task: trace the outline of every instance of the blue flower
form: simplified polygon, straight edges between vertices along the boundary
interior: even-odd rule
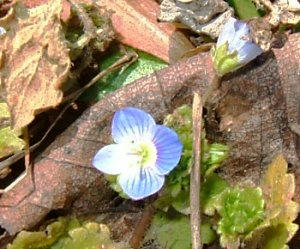
[[[165,177],[178,163],[180,159],[182,151],[182,145],[176,133],[168,127],[161,125],[157,125],[151,115],[137,108],[128,107],[120,110],[114,114],[112,125],[112,136],[115,144],[108,145],[100,149],[96,154],[92,162],[97,169],[104,173],[114,175],[118,175],[118,182],[124,192],[131,198],[137,200],[151,195],[159,191],[164,183]]]
[[[229,72],[231,72],[243,66],[254,59],[264,51],[253,41],[248,23],[244,21],[240,21],[236,19],[231,17],[224,26],[219,36],[215,49],[213,49],[213,58],[214,66],[218,74],[221,76]]]

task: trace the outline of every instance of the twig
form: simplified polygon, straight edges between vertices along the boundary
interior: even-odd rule
[[[201,174],[200,164],[201,158],[201,142],[202,120],[202,110],[203,108],[202,103],[201,96],[199,92],[194,92],[193,103],[193,157],[194,161],[190,176],[190,196],[191,222],[190,220],[191,227],[192,249],[201,249],[202,247],[201,237],[200,230],[201,221],[200,198]]]
[[[130,240],[130,246],[134,249],[139,249],[144,236],[146,231],[148,228],[151,222],[153,216],[156,210],[156,209],[151,203],[143,213],[139,223],[138,224]]]
[[[45,139],[61,117],[62,117],[65,112],[72,104],[86,89],[90,87],[94,84],[100,79],[109,73],[114,71],[120,68],[125,64],[134,62],[137,58],[137,54],[132,52],[127,54],[126,54],[116,62],[112,65],[95,76],[89,83],[79,90],[69,95],[63,99],[63,102],[69,102],[63,109],[48,129],[40,141],[30,147],[30,152],[33,152]],[[11,165],[20,159],[24,157],[25,154],[24,151],[21,152],[10,157],[0,162],[0,171],[5,168]]]

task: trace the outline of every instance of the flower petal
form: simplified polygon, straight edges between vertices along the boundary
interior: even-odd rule
[[[156,166],[159,173],[164,175],[169,173],[178,163],[180,159],[182,151],[183,146],[179,139],[178,135],[171,129],[165,126],[161,125],[156,125],[155,128],[154,132],[153,143],[155,144],[157,151],[157,157]]]
[[[119,175],[118,180],[119,183],[124,192],[132,199],[137,200],[144,198],[153,194],[160,190],[164,183],[164,176],[160,175],[151,167],[135,167]]]
[[[262,53],[263,51],[259,46],[252,42],[247,42],[238,52],[239,62],[242,64],[246,64],[251,61]]]
[[[244,46],[246,42],[250,40],[249,34],[250,34],[249,28],[247,23],[242,21],[236,20],[234,24],[235,30],[235,32],[232,37],[231,42],[230,40],[228,49],[230,53],[232,53],[236,50],[238,51]]]
[[[131,146],[127,144],[111,144],[100,149],[96,154],[93,159],[92,163],[96,168],[104,173],[114,175],[120,174],[121,172],[126,171],[133,167],[133,166],[137,165],[139,158],[137,155],[133,155],[130,151]]]
[[[218,38],[216,46],[218,47],[222,45],[228,41],[229,44],[235,33],[235,29],[234,25],[237,19],[230,17],[223,27]]]
[[[151,115],[141,110],[136,108],[129,107],[120,110],[116,112],[113,118],[112,125],[112,137],[116,143],[131,142],[136,142],[141,140],[141,138],[144,140],[151,140],[151,133],[152,129],[155,125],[155,122]]]

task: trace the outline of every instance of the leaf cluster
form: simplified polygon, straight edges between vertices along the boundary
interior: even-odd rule
[[[171,206],[183,214],[189,214],[189,199],[190,177],[190,172],[193,160],[192,156],[193,152],[192,109],[189,105],[183,105],[175,110],[172,114],[167,115],[163,123],[176,131],[183,145],[183,151],[181,159],[178,166],[167,176],[166,185],[160,197],[156,202],[157,207],[166,210]],[[202,145],[201,170],[205,180],[210,177],[213,173],[222,163],[228,157],[228,146],[218,143],[209,144],[205,138],[205,134],[203,131],[202,138]],[[211,181],[207,181],[207,185]],[[206,196],[205,194],[201,196]]]
[[[86,249],[101,248],[118,249],[125,248],[125,246],[120,244],[113,243],[110,238],[109,228],[105,225],[92,222],[84,222],[82,223],[78,220],[74,218],[59,218],[58,220],[48,225],[45,230],[41,231],[33,232],[24,231],[20,232],[14,240],[12,244],[8,245],[8,249],[78,249],[84,248]]]
[[[296,219],[300,206],[292,200],[295,188],[294,178],[293,174],[287,174],[287,164],[282,156],[278,156],[269,167],[261,184],[257,187],[240,185],[231,186],[213,171],[227,158],[228,148],[223,144],[208,144],[204,138],[202,144],[202,171],[203,183],[201,187],[201,206],[203,214],[203,225],[207,225],[218,233],[221,246],[225,248],[236,249],[243,244],[248,248],[271,249],[287,249],[287,243],[293,236],[299,227],[292,222]],[[167,212],[164,214],[159,212],[152,225],[156,230],[156,238],[161,246],[168,248],[176,248],[184,243],[190,243],[190,236],[183,233],[183,221],[188,218],[182,218],[189,213],[189,176],[192,163],[192,111],[190,107],[185,105],[175,110],[173,114],[167,116],[164,123],[176,130],[184,146],[182,159],[176,169],[167,177],[166,186],[160,196],[156,201],[155,206]],[[177,236],[170,236],[164,232],[164,228],[170,226],[182,233],[179,241]],[[212,242],[210,235],[203,235],[203,240]],[[185,247],[180,248],[190,248],[190,244]]]

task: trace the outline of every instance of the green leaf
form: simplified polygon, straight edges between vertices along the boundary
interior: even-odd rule
[[[192,112],[192,108],[186,104],[174,110],[172,114],[167,115],[164,120],[164,125],[168,126],[176,131],[183,145],[183,152],[178,166],[167,176],[166,185],[160,197],[156,202],[156,207],[163,210],[168,210],[169,206],[173,206],[175,210],[183,214],[189,214],[189,204],[190,172],[192,164],[193,150],[193,133]],[[202,172],[201,172],[205,179],[209,177],[222,163],[228,157],[228,146],[218,143],[209,144],[205,136],[205,132],[202,130],[202,155],[201,162]],[[209,194],[214,192],[210,192],[205,196],[205,200],[209,198]],[[215,186],[219,184],[208,183]],[[220,190],[216,189],[214,190],[218,191]],[[214,211],[208,211],[209,213]],[[220,186],[224,183],[223,181]]]
[[[214,215],[216,207],[219,202],[222,195],[221,195],[224,190],[229,187],[228,183],[216,174],[214,173],[209,176],[202,185],[201,190],[201,200],[203,211],[206,215]]]
[[[232,53],[229,52],[228,47],[228,41],[217,48],[213,48],[212,50],[213,60],[213,64],[216,71],[219,76],[222,76],[230,72],[232,72],[236,70],[242,66],[239,62],[238,58],[238,54],[236,50]]]
[[[100,248],[121,249],[125,249],[124,245],[120,244],[113,243],[110,239],[110,235],[108,227],[105,225],[92,222],[87,222],[81,223],[76,219],[60,218],[56,221],[47,226],[47,228],[43,231],[33,232],[21,231],[14,240],[12,244],[7,247],[9,249],[83,249],[81,248],[90,249]]]
[[[187,216],[181,215],[177,213],[173,214],[161,212],[160,211],[155,214],[150,227],[146,234],[145,241],[153,239],[157,241],[160,246],[166,249],[191,249],[191,241],[190,222]],[[204,221],[201,226],[201,230],[202,240],[204,244],[208,244],[212,242],[216,239],[216,233],[208,222]]]
[[[185,215],[191,214],[190,213],[190,200],[189,195],[190,197],[189,191],[181,191],[172,201],[172,206],[173,206],[175,210]]]
[[[218,226],[218,230],[220,234],[229,235],[247,234],[251,232],[263,221],[264,217],[264,201],[262,196],[262,192],[260,188],[240,188],[237,187],[233,188],[228,188],[223,192],[218,211],[221,217]]]
[[[81,98],[81,100],[99,100],[105,96],[106,94],[114,91],[125,85],[126,85],[142,77],[150,74],[157,70],[167,66],[167,64],[161,60],[151,55],[141,51],[136,51],[139,57],[137,61],[125,68],[123,68],[115,72],[109,74],[100,80],[93,86],[85,92]],[[103,58],[100,63],[100,70],[102,71],[110,66],[124,55],[119,51],[114,51],[107,56]]]
[[[206,151],[203,152],[202,159],[202,170],[206,177],[213,173],[216,169],[220,167],[222,163],[226,160],[228,156],[229,150],[228,146],[218,143],[214,143],[206,146],[207,147]]]
[[[67,228],[67,220],[62,218],[57,221],[52,223],[53,224],[48,225],[45,231],[31,232],[25,231],[21,231],[14,240],[12,244],[7,247],[9,249],[27,249],[50,248],[51,245],[61,236],[62,236]]]
[[[262,247],[264,249],[284,249],[286,244],[286,242],[288,239],[289,233],[286,226],[284,224],[280,224],[275,227],[275,226],[268,227],[264,233],[263,232]]]
[[[10,119],[10,115],[7,104],[3,102],[0,102],[0,158],[2,158],[18,152],[22,150],[25,146],[25,142],[20,138],[18,137],[22,134],[20,130],[11,129],[9,125]]]
[[[3,102],[0,102],[0,120],[5,119],[9,119],[10,117],[10,115],[7,104]]]
[[[256,8],[255,4],[250,0],[228,0],[229,5],[233,7],[238,17],[243,20],[247,20],[255,17],[259,17],[260,16],[258,11]]]
[[[25,142],[21,139],[18,137],[19,133],[9,127],[5,127],[5,128],[0,129],[0,158],[7,156],[11,154],[16,153],[20,151],[24,148],[25,144]]]

